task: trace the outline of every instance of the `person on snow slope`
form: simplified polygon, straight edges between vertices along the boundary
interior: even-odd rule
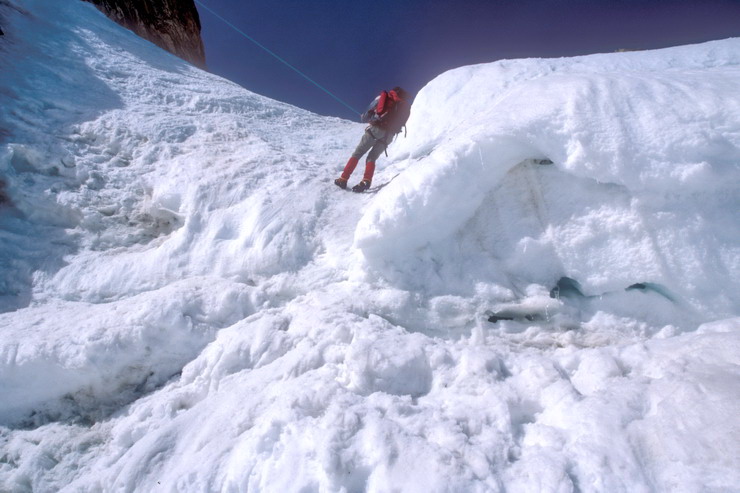
[[[404,127],[410,112],[410,104],[408,100],[408,93],[400,87],[395,87],[389,91],[384,91],[373,101],[368,109],[361,117],[363,122],[369,123],[361,140],[346,165],[340,177],[333,182],[342,189],[346,189],[349,178],[364,154],[368,152],[363,179],[351,189],[355,192],[363,192],[371,186],[376,160],[386,149],[395,136]]]

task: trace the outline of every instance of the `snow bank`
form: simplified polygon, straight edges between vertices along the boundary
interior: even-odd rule
[[[735,314],[740,304],[737,270],[740,265],[740,233],[728,210],[738,210],[740,139],[740,40],[730,40],[650,52],[590,56],[567,59],[505,61],[451,70],[432,81],[417,95],[409,125],[409,138],[401,141],[394,158],[408,160],[408,169],[381,191],[358,225],[354,240],[372,265],[394,259],[397,265],[407,264],[407,258],[426,248],[438,264],[459,263],[461,255],[474,255],[475,272],[493,264],[521,282],[553,286],[562,276],[577,280],[588,295],[622,290],[636,283],[656,282],[692,307],[719,317]],[[550,159],[554,166],[537,166],[535,161]]]
[[[77,302],[58,302],[25,311],[21,317],[13,314],[0,314],[0,325],[3,329],[3,341],[0,345],[0,392],[6,397],[0,404],[0,422],[25,425],[89,414],[88,419],[98,419],[108,410],[118,408],[144,393],[157,387],[176,374],[210,342],[219,328],[228,326],[254,312],[261,303],[255,289],[223,281],[217,284],[191,279],[152,293],[146,293],[109,305],[93,305]],[[63,401],[61,408],[49,404]]]
[[[213,339],[217,331],[270,304],[278,304],[291,287],[257,287],[259,280],[305,266],[326,243],[312,231],[325,200],[317,188],[299,202],[276,192],[300,188],[301,180],[323,179],[325,172],[302,147],[306,133],[316,147],[343,149],[354,124],[320,117],[248,92],[159,50],[109,21],[89,4],[31,1],[0,5],[0,13],[8,22],[0,49],[5,67],[0,94],[2,121],[13,123],[1,134],[0,173],[5,201],[0,206],[0,310],[20,310],[0,315],[1,422],[18,426],[83,415],[95,420],[160,386],[175,375]]]
[[[13,262],[0,281],[9,303],[51,294],[65,299],[98,302],[162,287],[188,276],[215,275],[252,282],[255,278],[303,267],[321,246],[321,240],[312,237],[311,230],[324,199],[317,190],[309,192],[307,200],[296,203],[286,192],[299,192],[303,183],[325,176],[322,159],[334,151],[338,164],[359,126],[317,115],[247,92],[232,83],[200,71],[173,56],[163,55],[128,31],[121,29],[91,8],[59,8],[40,0],[18,3],[36,15],[24,14],[9,6],[4,8],[14,21],[3,40],[4,57],[12,68],[5,83],[13,89],[1,95],[4,121],[21,122],[9,128],[8,143],[0,153],[0,170],[14,215],[2,218],[8,234],[0,239]],[[322,154],[307,146],[309,139],[315,146],[328,148]],[[64,262],[64,256],[80,254],[76,262]],[[289,224],[279,219],[283,214],[297,219]],[[41,54],[37,45],[50,44],[49,50]],[[54,53],[66,53],[62,60],[54,59]]]

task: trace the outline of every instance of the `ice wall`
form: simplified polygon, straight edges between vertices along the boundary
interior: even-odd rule
[[[373,265],[392,261],[408,270],[409,256],[430,255],[442,266],[466,257],[482,271],[504,269],[510,285],[516,282],[553,286],[561,276],[578,280],[587,294],[596,295],[647,282],[659,284],[693,308],[721,316],[735,312],[740,304],[738,280],[740,232],[729,210],[739,210],[740,116],[740,84],[740,39],[663,50],[561,59],[508,60],[452,70],[435,78],[417,95],[408,127],[408,138],[400,141],[395,158],[408,161],[406,170],[388,185],[368,208],[355,231],[355,243]],[[536,165],[540,159],[550,159],[554,165]]]

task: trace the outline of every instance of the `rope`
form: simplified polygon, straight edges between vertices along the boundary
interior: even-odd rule
[[[233,24],[213,10],[204,4],[199,0],[194,0],[196,4],[197,4],[206,10],[247,39],[259,47],[297,73],[330,96],[350,110],[356,115],[360,115],[360,113],[340,98],[324,87],[312,79],[304,73],[271,50],[250,36],[245,33]]]

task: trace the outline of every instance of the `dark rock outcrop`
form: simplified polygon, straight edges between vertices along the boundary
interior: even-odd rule
[[[205,68],[205,55],[203,43],[200,34],[201,27],[198,12],[195,6],[194,0],[86,0],[95,5],[110,18],[143,38],[148,40],[183,59],[201,68]]]

